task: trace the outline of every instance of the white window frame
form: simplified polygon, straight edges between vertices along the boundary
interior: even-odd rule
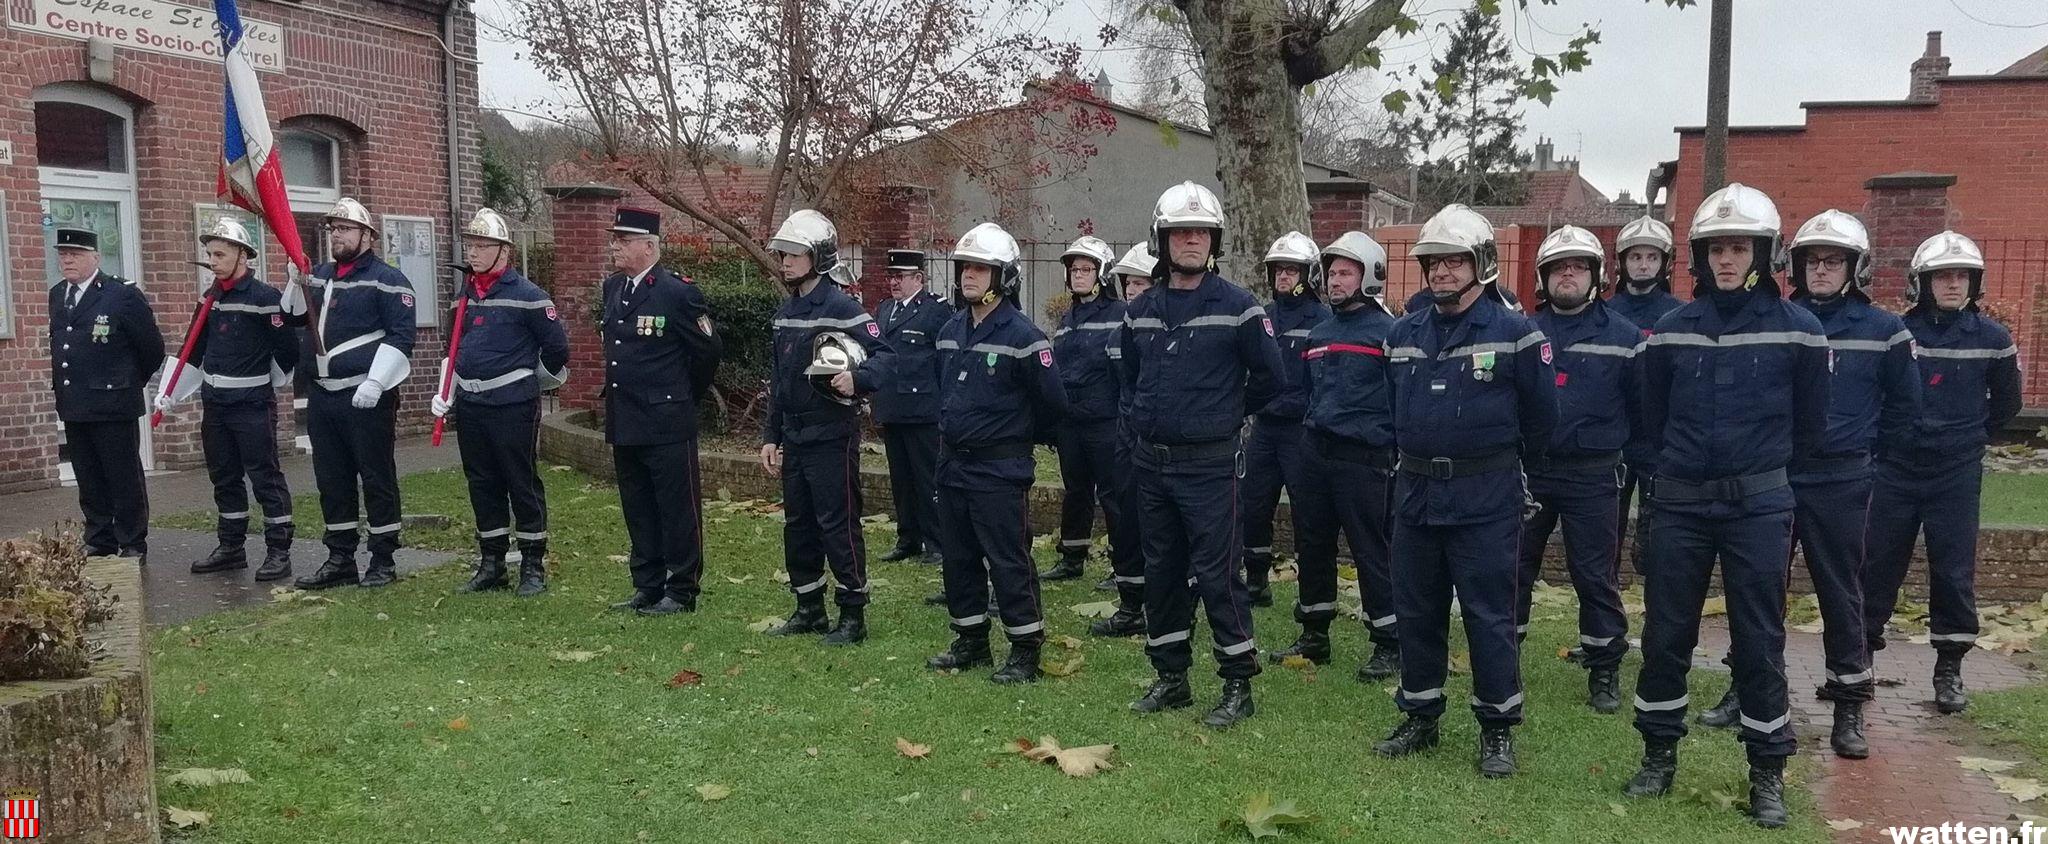
[[[287,197],[295,208],[330,207],[341,198],[340,162],[341,154],[340,141],[324,133],[305,129],[287,128],[279,131],[278,140],[281,149],[286,135],[303,137],[325,142],[329,148],[330,179],[334,187],[326,188],[294,185],[286,181]]]

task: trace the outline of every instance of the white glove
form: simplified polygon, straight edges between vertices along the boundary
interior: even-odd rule
[[[160,392],[154,397],[153,404],[154,409],[158,412],[166,412],[175,404],[169,396]]]
[[[451,407],[451,403],[438,394],[432,396],[430,404],[432,415],[438,418],[445,417]]]
[[[373,380],[367,380],[358,386],[351,400],[352,406],[358,409],[369,409],[377,406],[384,392],[384,388]]]

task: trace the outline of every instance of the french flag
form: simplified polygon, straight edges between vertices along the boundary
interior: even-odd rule
[[[217,28],[222,40],[225,73],[224,134],[223,158],[217,185],[218,196],[259,216],[284,248],[286,256],[302,275],[311,269],[292,216],[281,167],[254,67],[249,62],[243,44],[245,32],[234,0],[215,0]]]

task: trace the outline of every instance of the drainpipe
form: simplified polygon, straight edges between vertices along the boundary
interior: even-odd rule
[[[464,261],[465,255],[459,235],[462,226],[460,214],[462,199],[460,185],[461,166],[460,157],[457,96],[460,65],[455,51],[456,19],[459,6],[466,0],[449,0],[442,15],[442,39],[444,47],[444,100],[448,162],[450,226],[449,248],[450,262],[459,264]]]

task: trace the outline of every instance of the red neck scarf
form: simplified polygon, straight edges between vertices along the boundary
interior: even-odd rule
[[[504,267],[494,271],[476,273],[472,274],[470,280],[477,299],[485,298],[488,291],[505,272]]]

